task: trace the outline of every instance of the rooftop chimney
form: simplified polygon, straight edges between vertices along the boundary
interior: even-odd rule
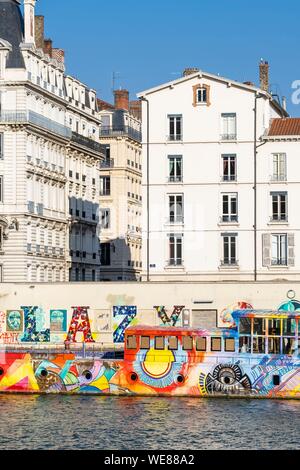
[[[196,73],[200,71],[199,68],[195,67],[191,67],[193,68],[186,68],[183,72],[183,77],[185,77]]]
[[[24,0],[24,42],[27,44],[34,44],[35,42],[35,8],[36,0]]]
[[[286,112],[287,108],[287,100],[285,96],[283,96],[282,99],[282,107]]]
[[[260,88],[265,91],[268,92],[269,92],[269,66],[268,62],[261,59],[260,66],[259,64],[260,80]]]
[[[35,43],[37,48],[39,49],[43,49],[44,47],[44,16],[40,15],[36,15],[35,18]]]
[[[51,39],[45,39],[44,41],[44,45],[43,49],[45,54],[48,54],[51,59],[52,57],[52,43],[53,43]]]
[[[118,90],[116,90],[114,91],[115,103],[115,108],[118,109],[129,110],[129,94],[128,90],[122,89]]]

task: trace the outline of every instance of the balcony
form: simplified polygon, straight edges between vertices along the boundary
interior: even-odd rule
[[[59,135],[66,138],[71,138],[72,132],[69,128],[33,111],[25,111],[17,112],[3,111],[0,115],[0,123],[23,124],[24,123],[32,124],[42,128],[46,130]]]
[[[181,269],[184,265],[184,261],[180,258],[172,258],[166,261],[166,267],[181,267]]]
[[[141,131],[131,128],[133,127],[122,125],[124,126],[102,126],[100,129],[100,136],[102,137],[106,137],[127,136],[139,142],[143,141],[142,140],[142,135]]]
[[[224,215],[220,217],[220,222],[223,223],[238,223],[238,215]]]
[[[71,138],[71,142],[72,141],[80,145],[90,149],[98,153],[104,153],[104,151],[103,146],[99,143],[87,137],[81,135],[75,132],[72,132]]]
[[[171,183],[182,183],[183,181],[183,177],[181,176],[169,176],[168,178],[168,182]]]
[[[238,267],[239,264],[238,260],[237,260],[233,258],[226,258],[222,260],[221,261],[221,267]]]
[[[233,141],[237,140],[237,134],[222,134],[220,137],[221,140],[224,141]]]
[[[287,264],[287,258],[272,258],[271,263],[272,266],[287,266],[288,262]]]
[[[100,164],[100,168],[103,169],[107,169],[114,168],[114,159],[107,159],[103,161]]]
[[[171,134],[167,136],[168,141],[182,141],[182,135],[180,134]]]
[[[270,178],[271,182],[286,182],[287,180],[287,175],[285,174],[274,174],[270,176]]]

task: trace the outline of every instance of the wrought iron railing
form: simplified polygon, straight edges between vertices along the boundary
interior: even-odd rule
[[[114,136],[118,136],[127,135],[133,139],[139,142],[141,142],[142,138],[142,134],[141,131],[135,129],[129,126],[102,126],[100,129],[100,136],[104,137],[107,136],[109,137]]]
[[[71,140],[76,143],[83,146],[93,150],[99,153],[103,150],[103,154],[104,152],[104,150],[103,145],[87,137],[81,135],[75,132],[72,132],[72,135]]]

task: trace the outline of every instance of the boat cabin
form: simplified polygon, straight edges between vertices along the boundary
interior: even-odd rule
[[[178,327],[158,327],[142,326],[128,327],[125,332],[125,360],[131,361],[140,360],[145,360],[145,353],[150,360],[161,361],[177,360],[181,361],[187,359],[187,355],[196,362],[198,357],[199,361],[203,361],[203,354],[207,353],[208,355],[221,354],[225,356],[231,356],[236,354],[255,355],[284,355],[291,356],[297,354],[300,349],[300,312],[293,312],[262,310],[238,310],[232,313],[235,324],[234,328],[218,328],[209,330]]]

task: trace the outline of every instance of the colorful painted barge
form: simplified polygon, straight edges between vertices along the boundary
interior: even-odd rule
[[[125,333],[124,359],[111,359],[103,357],[88,356],[83,359],[73,352],[57,353],[48,352],[46,356],[38,352],[18,352],[0,351],[0,393],[92,394],[144,396],[176,396],[205,397],[216,396],[270,398],[300,398],[300,312],[240,310],[233,313],[234,327],[227,329],[202,330],[187,328],[137,326],[128,328]]]

